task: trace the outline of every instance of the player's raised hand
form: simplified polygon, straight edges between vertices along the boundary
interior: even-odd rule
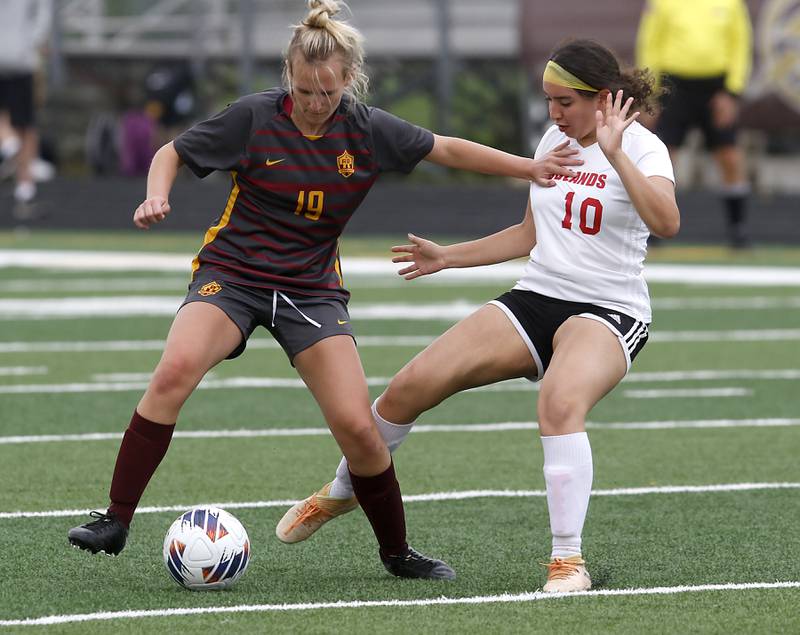
[[[623,103],[623,91],[619,90],[614,99],[609,91],[604,109],[596,111],[596,133],[598,144],[608,159],[621,150],[621,143],[624,130],[640,116],[638,111],[627,117],[628,112],[634,100],[631,96]]]
[[[408,238],[411,244],[391,247],[391,252],[403,254],[393,257],[391,262],[398,263],[413,263],[399,270],[398,274],[403,276],[407,280],[411,280],[421,276],[435,273],[447,267],[444,255],[444,249],[435,242],[417,237],[412,234],[408,234]]]
[[[135,225],[142,229],[148,229],[150,225],[162,221],[171,210],[170,204],[166,198],[159,196],[154,196],[148,198],[137,207],[134,213],[133,220]]]
[[[531,180],[541,187],[551,187],[555,185],[553,178],[554,175],[560,175],[574,177],[577,173],[569,168],[569,166],[583,165],[583,160],[576,157],[579,152],[576,148],[569,148],[569,140],[560,144],[548,153],[539,159],[533,161]]]

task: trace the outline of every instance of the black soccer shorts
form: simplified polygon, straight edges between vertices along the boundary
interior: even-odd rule
[[[633,360],[644,346],[649,336],[647,324],[617,311],[588,303],[573,302],[549,297],[530,291],[514,289],[503,294],[489,303],[501,309],[510,320],[526,344],[535,362],[537,374],[529,379],[537,381],[542,378],[548,367],[553,355],[553,337],[560,326],[570,317],[577,316],[595,320],[605,325],[619,340],[625,356],[628,371]]]
[[[19,129],[26,129],[32,127],[35,123],[33,73],[24,73],[6,74],[0,73],[0,109],[8,111],[12,127]]]
[[[738,130],[736,124],[723,128],[716,127],[713,121],[711,106],[711,99],[718,92],[724,89],[725,84],[724,77],[718,77],[703,79],[687,79],[666,75],[663,79],[663,84],[668,90],[661,98],[661,111],[656,126],[656,135],[669,147],[681,146],[689,129],[698,128],[702,131],[706,147],[711,150],[736,144]]]

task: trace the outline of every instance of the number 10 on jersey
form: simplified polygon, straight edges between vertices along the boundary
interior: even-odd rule
[[[598,233],[601,227],[603,207],[601,202],[595,198],[589,197],[582,202],[580,208],[580,229],[582,233],[589,235],[594,235]],[[572,228],[573,202],[575,191],[567,193],[565,201],[565,215],[562,221],[562,228],[569,230]],[[591,225],[588,222],[588,211],[590,207],[593,208],[594,212]]]
[[[315,221],[319,219],[323,211],[324,199],[324,191],[305,191],[301,190],[298,193],[297,205],[294,214],[299,215],[304,212],[304,216],[310,220]]]

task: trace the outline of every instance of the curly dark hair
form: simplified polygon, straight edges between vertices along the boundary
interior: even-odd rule
[[[655,112],[662,89],[657,89],[655,79],[649,70],[634,68],[622,69],[617,58],[612,51],[595,41],[586,39],[574,39],[560,44],[548,57],[587,84],[600,90],[607,89],[614,94],[622,88],[625,97],[634,97],[633,109],[643,110],[651,114]],[[597,94],[590,91],[577,90],[577,92],[588,98],[594,98]]]

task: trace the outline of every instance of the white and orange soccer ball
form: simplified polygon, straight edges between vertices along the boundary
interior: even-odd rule
[[[187,511],[174,521],[164,539],[163,554],[165,566],[172,577],[179,585],[192,590],[211,590],[227,588],[235,584],[247,568],[250,558],[250,543],[245,527],[231,514],[216,507],[198,507]]]

